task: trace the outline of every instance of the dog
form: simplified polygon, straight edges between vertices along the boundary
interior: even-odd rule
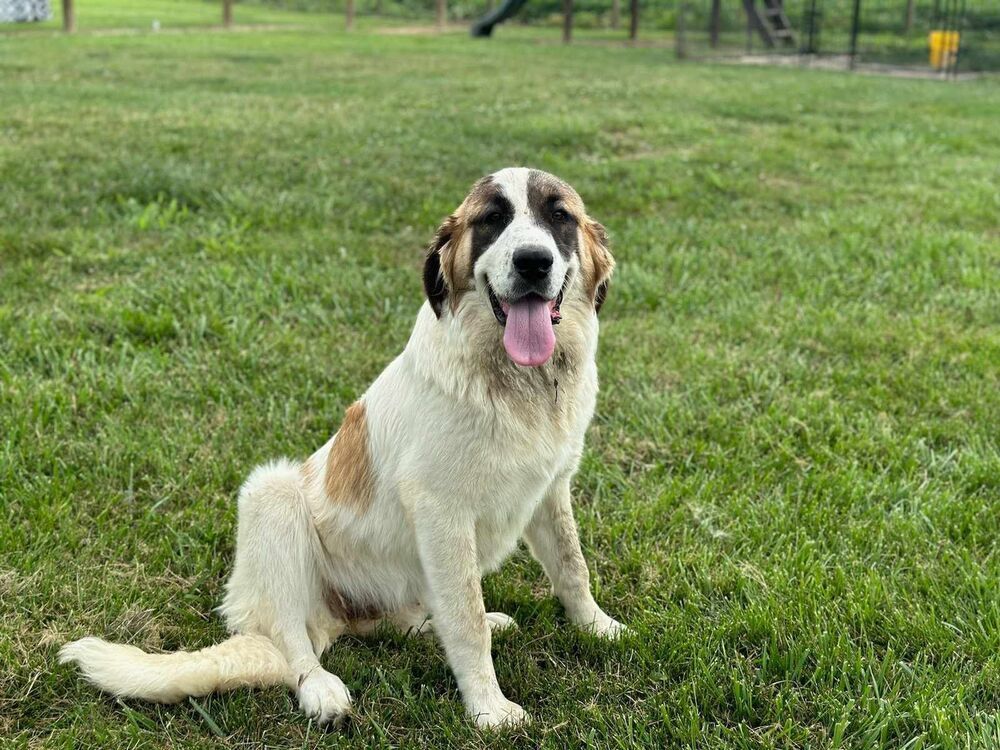
[[[153,654],[89,636],[63,646],[59,661],[76,663],[89,682],[117,696],[167,703],[237,687],[285,684],[296,693],[301,711],[321,725],[337,725],[350,713],[351,695],[342,680],[322,667],[319,656],[343,633],[369,634],[380,621],[408,633],[433,632],[443,646],[468,714],[482,727],[517,724],[528,719],[524,709],[503,695],[491,657],[491,632],[516,625],[507,614],[485,611],[480,577],[500,566],[522,538],[541,564],[570,621],[594,634],[614,640],[626,630],[594,602],[571,506],[571,480],[578,467],[598,390],[596,360],[598,316],[614,266],[604,227],[589,217],[577,192],[564,181],[537,169],[507,168],[479,180],[455,212],[441,224],[426,254],[422,278],[426,296],[405,349],[346,412],[337,434],[301,464],[282,459],[254,469],[240,490],[235,561],[220,611],[234,636],[202,651]]]

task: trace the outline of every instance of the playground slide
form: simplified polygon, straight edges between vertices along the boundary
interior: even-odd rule
[[[504,0],[501,5],[488,13],[473,24],[471,28],[471,34],[475,37],[487,37],[491,36],[493,29],[496,24],[500,23],[514,15],[522,8],[527,0]]]

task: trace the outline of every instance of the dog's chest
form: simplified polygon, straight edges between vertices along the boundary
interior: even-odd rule
[[[371,418],[369,439],[380,487],[378,494],[387,510],[372,517],[384,519],[395,506],[402,509],[399,519],[424,513],[420,505],[433,506],[434,517],[474,523],[482,570],[494,569],[512,550],[544,496],[558,477],[569,477],[576,469],[597,396],[597,371],[591,356],[572,368],[565,366],[544,367],[525,372],[506,365],[484,371],[447,362],[423,361],[434,348],[413,346],[384,372],[363,398]],[[365,526],[373,534],[379,527],[373,521]]]
[[[574,472],[583,445],[584,433],[592,413],[595,387],[582,387],[579,382],[566,379],[560,386],[555,383],[535,394],[535,398],[521,399],[512,410],[499,403],[494,421],[469,442],[465,457],[471,469],[467,484],[474,507],[479,558],[483,572],[496,568],[512,551],[541,501],[557,479]]]

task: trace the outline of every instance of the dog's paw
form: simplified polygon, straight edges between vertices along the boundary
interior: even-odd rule
[[[351,705],[351,697],[349,691],[340,678],[322,669],[317,669],[302,677],[298,687],[298,697],[300,710],[309,718],[316,720],[319,726],[339,727],[350,713]]]
[[[586,623],[579,625],[584,631],[601,638],[609,640],[616,640],[630,631],[626,626],[605,614],[601,613],[602,615]]]
[[[496,632],[505,631],[509,629],[517,629],[517,624],[515,620],[507,614],[500,612],[487,612],[486,615],[487,622],[491,631]]]
[[[501,697],[485,705],[470,709],[470,714],[479,728],[493,728],[512,727],[526,723],[531,719],[521,706],[500,696]]]

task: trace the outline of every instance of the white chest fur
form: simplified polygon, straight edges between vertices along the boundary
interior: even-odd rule
[[[362,515],[347,509],[324,514],[327,522],[320,530],[331,556],[329,573],[347,592],[366,598],[377,598],[384,607],[403,606],[420,597],[424,582],[412,523],[416,514],[443,511],[447,519],[474,526],[481,571],[494,570],[510,554],[541,500],[556,480],[575,472],[596,398],[597,376],[593,355],[574,360],[582,364],[571,366],[558,351],[552,365],[526,370],[504,361],[482,364],[482,342],[470,341],[468,320],[460,337],[451,337],[424,307],[405,352],[392,362],[363,396],[376,489],[374,504]],[[596,330],[566,327],[563,339],[591,351],[596,341]],[[584,336],[592,341],[571,341]]]

